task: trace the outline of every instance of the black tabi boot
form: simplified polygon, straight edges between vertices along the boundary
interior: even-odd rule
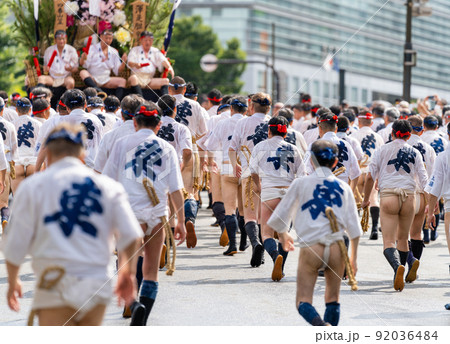
[[[249,246],[247,238],[248,237],[245,228],[245,221],[243,216],[238,216],[238,224],[241,235],[240,237],[240,241],[239,250],[241,251],[245,251]]]
[[[404,276],[405,269],[404,265],[401,265],[399,251],[395,248],[388,248],[383,251],[385,257],[393,269],[395,274],[394,277],[394,289],[399,291],[403,290],[404,286],[404,279],[403,274]],[[406,262],[406,257],[405,260]]]
[[[372,220],[372,230],[369,239],[372,240],[377,240],[378,238],[378,225],[380,212],[380,208],[378,207],[370,207],[370,212]]]
[[[259,239],[259,228],[255,221],[250,221],[245,224],[245,230],[251,243],[253,249],[252,256],[250,263],[251,267],[258,267],[261,265],[264,251],[264,249]]]
[[[236,215],[232,214],[234,215],[226,215],[225,218],[225,225],[229,240],[229,244],[228,248],[224,253],[223,251],[223,255],[227,256],[231,256],[237,253],[236,240],[236,233],[238,226]]]

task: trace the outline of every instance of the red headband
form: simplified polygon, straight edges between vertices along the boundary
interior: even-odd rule
[[[47,96],[44,94],[36,95],[31,92],[30,93],[30,98],[31,100],[37,98],[42,98]]]
[[[315,113],[314,114],[321,108],[317,107],[315,107],[311,109],[311,112]]]
[[[373,115],[369,112],[367,112],[363,115],[359,115],[358,118],[365,119],[373,119]]]
[[[19,100],[21,98],[20,94],[18,94],[14,96],[11,96],[11,100],[16,101],[14,100]]]
[[[155,109],[151,111],[146,110],[146,108],[145,106],[141,106],[141,107],[137,113],[135,114],[138,115],[143,115],[147,117],[158,116],[159,116],[159,114],[157,110]]]
[[[334,120],[337,124],[338,120],[338,118],[335,114],[332,118],[326,118],[319,121],[319,123],[326,122]]]
[[[280,133],[287,133],[287,127],[286,125],[278,124],[271,124],[273,125],[269,125],[269,127],[277,127],[277,131]]]
[[[59,106],[66,107],[66,105],[60,100],[58,104]]]
[[[206,98],[211,101],[217,102],[221,102],[223,98],[217,99],[216,97],[212,98],[208,98],[210,97]]]
[[[311,99],[309,98],[305,99],[303,99],[302,98],[301,103],[306,103],[311,102]]]
[[[410,133],[408,132],[403,133],[399,131],[397,131],[396,134],[396,136],[401,138],[405,137],[409,137],[410,135]]]
[[[33,115],[35,115],[46,111],[50,109],[50,104],[47,108],[37,111],[33,111]]]

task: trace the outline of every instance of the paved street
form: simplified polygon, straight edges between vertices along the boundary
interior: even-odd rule
[[[184,245],[178,250],[177,269],[173,276],[167,276],[162,272],[160,276],[159,294],[149,320],[149,325],[306,325],[295,309],[295,286],[298,249],[288,257],[286,265],[286,277],[280,282],[271,282],[272,262],[266,258],[266,264],[258,268],[251,268],[249,264],[251,253],[250,249],[233,257],[222,257],[222,249],[218,243],[220,229],[208,226],[214,221],[209,210],[202,209],[199,215],[197,231],[199,240],[196,249],[188,250]],[[444,304],[450,302],[450,281],[449,268],[450,260],[442,224],[439,229],[440,237],[425,248],[419,272],[419,279],[414,283],[406,286],[402,293],[394,291],[392,284],[392,270],[383,257],[381,239],[369,242],[367,234],[361,238],[359,257],[359,270],[357,276],[359,292],[351,292],[349,287],[343,284],[341,294],[341,318],[340,325],[450,325],[450,311],[444,310]],[[29,258],[21,270],[24,292],[21,302],[22,309],[18,314],[7,309],[6,300],[7,280],[4,258],[0,259],[0,325],[25,325],[32,298],[32,290],[35,280],[30,268]],[[105,325],[127,326],[129,321],[121,318],[121,311],[114,302],[107,310]],[[319,278],[316,288],[314,304],[320,313],[324,313],[324,279]]]

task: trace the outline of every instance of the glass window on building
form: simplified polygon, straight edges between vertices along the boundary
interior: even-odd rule
[[[258,92],[264,92],[266,91],[265,78],[265,72],[260,70],[259,72],[258,70],[258,85],[257,83]]]
[[[323,95],[325,99],[329,99],[330,95],[330,86],[329,82],[324,82],[323,85]]]
[[[292,88],[291,90],[292,94],[293,94],[298,91],[299,91],[301,85],[300,84],[300,79],[297,77],[293,77]]]
[[[369,102],[368,97],[368,90],[366,89],[362,89],[361,94],[361,100],[364,105],[365,105]]]
[[[304,80],[303,78],[303,82],[301,86],[303,88],[300,91],[300,92],[305,93],[310,93],[310,87],[311,89],[310,85],[311,81],[309,79],[305,78]]]
[[[314,80],[313,82],[313,86],[312,95],[314,97],[319,97],[321,96],[320,91],[320,84],[318,80]]]
[[[351,90],[351,101],[354,102],[358,102],[358,91],[357,87],[352,87]]]
[[[333,83],[332,92],[332,98],[336,100],[339,98],[338,95],[338,87],[337,83]]]
[[[213,8],[211,13],[213,17],[221,17],[222,15],[222,9],[220,8]]]

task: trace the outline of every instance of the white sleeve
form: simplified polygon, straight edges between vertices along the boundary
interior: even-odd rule
[[[70,61],[71,65],[72,63],[72,67],[77,68],[79,67],[79,60],[77,52],[75,49],[76,48],[71,47],[70,52],[71,50]]]
[[[4,147],[3,140],[0,140],[0,170],[6,170],[8,165],[8,162],[6,158],[5,151]]]
[[[96,45],[91,45],[86,59],[84,65],[81,66],[89,70],[90,67],[93,63],[93,59],[95,58],[94,53],[94,47],[96,47]]]
[[[19,266],[21,265],[25,257],[29,252],[34,238],[37,225],[40,220],[36,217],[40,215],[36,212],[35,205],[36,203],[32,201],[33,199],[32,190],[29,186],[31,185],[30,180],[22,182],[16,193],[11,210],[11,216],[6,233],[3,239],[2,248],[6,260],[14,265]]]
[[[446,171],[445,170],[444,161],[446,157],[444,154],[442,154],[436,158],[433,170],[433,172],[425,189],[425,191],[439,198],[443,191],[443,184],[445,179],[445,175]]]
[[[11,156],[11,160],[16,162],[19,160],[18,145],[17,134],[16,130],[14,126],[11,126],[10,133],[10,142]]]
[[[106,135],[101,139],[100,143],[95,159],[94,166],[94,170],[98,172],[102,173],[104,167],[108,158],[107,153],[107,146],[105,138],[107,139]]]
[[[175,149],[171,146],[167,148],[171,149],[169,150],[167,155],[169,160],[168,162],[170,170],[170,172],[168,176],[169,180],[168,179],[169,189],[169,193],[172,193],[178,190],[182,190],[184,187],[178,158]]]
[[[119,164],[120,160],[121,148],[119,143],[115,143],[107,161],[103,168],[102,174],[106,175],[115,180],[119,180],[119,174],[120,168]]]
[[[349,175],[351,181],[357,178],[361,175],[361,171],[359,165],[358,160],[352,147],[348,142],[345,142],[347,145],[349,157],[350,167]]]
[[[304,163],[303,162],[302,156],[301,153],[297,147],[295,147],[294,150],[295,154],[294,159],[294,173],[296,177],[306,176],[306,168]]]
[[[299,196],[301,192],[301,188],[300,184],[303,178],[295,179],[288,189],[286,194],[278,205],[269,219],[267,224],[276,231],[280,233],[288,232],[291,223],[294,219],[294,215],[297,210],[298,212],[299,204]]]
[[[207,127],[205,118],[202,113],[202,109],[203,109],[200,104],[196,103],[198,116],[197,117],[197,128],[198,132],[196,132],[196,135],[201,136],[207,133]]]
[[[346,207],[345,216],[345,222],[346,220],[345,227],[346,231],[348,234],[350,239],[353,239],[362,235],[362,231],[360,221],[358,215],[357,208],[353,194],[348,184],[343,184],[345,195],[345,204],[346,202],[345,209]]]
[[[119,74],[119,67],[120,67],[122,63],[121,58],[117,50],[114,50],[111,54],[113,62],[113,66],[112,70],[117,77]]]
[[[124,249],[134,241],[142,237],[143,233],[141,228],[133,212],[126,193],[121,184],[117,183],[118,193],[112,198],[112,202],[113,212],[112,210],[113,218],[112,224],[114,227],[114,232],[117,243],[117,249],[120,251]]]
[[[180,125],[180,128],[183,128],[180,130],[179,143],[179,147],[180,151],[182,151],[186,149],[193,150],[192,141],[192,136],[190,131],[186,126]]]
[[[369,172],[370,172],[373,179],[374,180],[378,179],[379,169],[379,167],[380,149],[376,149],[372,157],[368,167]]]
[[[414,165],[419,183],[418,187],[422,190],[424,190],[427,185],[428,181],[428,176],[423,159],[421,154],[417,149],[413,148],[415,152],[417,157],[419,157]]]
[[[259,175],[260,173],[259,162],[261,154],[260,153],[260,149],[261,145],[258,143],[254,148],[250,158],[249,167],[251,173],[257,174]]]
[[[240,139],[242,135],[242,131],[238,129],[242,129],[244,122],[240,122],[243,120],[241,118],[237,123],[235,129],[235,131],[232,136],[230,143],[229,148],[237,152],[238,152],[241,146],[241,141]]]

